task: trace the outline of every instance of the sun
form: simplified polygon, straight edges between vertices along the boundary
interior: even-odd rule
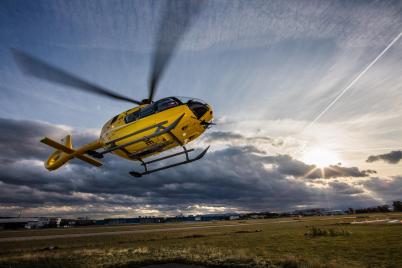
[[[303,161],[308,164],[313,164],[320,168],[327,167],[327,166],[336,164],[340,162],[339,156],[334,152],[330,150],[320,147],[315,147],[305,151],[303,155]]]

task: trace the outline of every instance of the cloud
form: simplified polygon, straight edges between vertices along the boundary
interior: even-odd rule
[[[207,2],[198,22],[191,30],[182,46],[186,50],[200,50],[213,47],[229,45],[237,48],[265,46],[282,40],[308,38],[325,40],[338,39],[341,46],[360,47],[369,44],[373,46],[382,45],[389,39],[389,35],[397,31],[401,21],[400,15],[397,11],[400,7],[400,2],[386,1],[360,3],[324,2],[315,0],[301,1],[294,0],[284,2],[278,1],[212,1]],[[62,1],[54,1],[38,7],[38,12],[25,19],[24,24],[12,25],[16,31],[6,31],[8,39],[28,29],[37,33],[36,25],[46,19],[50,21],[47,31],[54,33],[50,37],[39,31],[40,36],[35,43],[47,42],[62,47],[81,49],[93,49],[135,51],[145,51],[152,46],[153,37],[157,30],[163,5],[151,2],[143,3],[102,3],[94,2],[102,7],[94,12],[93,1],[83,4],[79,2],[67,4]],[[18,18],[29,12],[27,8],[17,12],[13,5],[4,5],[5,10],[11,15]],[[177,12],[183,15],[193,9],[187,9],[178,4]],[[75,42],[78,34],[81,42]],[[60,32],[67,36],[60,38]],[[22,36],[22,41],[29,37]]]
[[[61,129],[47,124],[43,124],[31,121],[26,121],[0,118],[0,146],[1,156],[5,157],[6,160],[25,158],[29,158],[34,159],[44,157],[47,153],[45,147],[40,145],[39,140],[47,134],[51,136],[58,136],[62,133]]]
[[[376,173],[378,173],[374,170],[359,170],[359,168],[355,167],[343,167],[335,165],[331,165],[328,167],[323,168],[322,176],[326,178],[350,177],[366,177]],[[317,174],[318,170],[316,169],[314,173],[316,174],[313,174],[307,176],[309,177],[317,178],[320,176]]]
[[[152,215],[194,214],[207,212],[287,210],[303,207],[334,207],[363,206],[367,204],[377,204],[377,201],[364,191],[346,181],[342,181],[344,177],[366,177],[375,171],[366,171],[353,167],[332,166],[325,169],[327,179],[317,182],[322,175],[314,165],[308,165],[288,155],[269,155],[252,145],[233,145],[211,151],[201,161],[139,178],[133,178],[127,172],[141,167],[137,164],[111,155],[104,158],[104,166],[97,168],[77,160],[53,172],[47,171],[43,166],[43,161],[52,150],[39,143],[39,139],[45,135],[54,138],[63,137],[66,133],[66,129],[40,122],[6,119],[0,120],[7,131],[0,132],[0,140],[4,150],[0,152],[0,214],[5,215],[16,211],[15,207],[24,207],[25,215],[87,215],[95,217]],[[81,144],[97,137],[93,132],[78,133],[72,130],[78,136],[77,142]],[[248,137],[226,133],[219,133],[216,137],[229,137],[248,140]]]
[[[339,193],[351,195],[358,194],[360,194],[364,192],[363,189],[353,186],[347,183],[336,181],[334,181],[329,183],[330,186]]]
[[[251,142],[260,142],[260,141],[268,143],[273,146],[279,146],[283,145],[283,140],[276,138],[275,139],[270,137],[264,136],[245,136],[241,134],[229,131],[214,131],[206,134],[205,141],[210,142],[215,142],[219,141],[228,142],[234,142],[241,141],[250,143]]]
[[[384,198],[386,203],[387,202],[397,200],[401,200],[402,196],[402,176],[393,176],[393,177],[385,179],[384,178],[376,177],[371,178],[370,180],[364,181],[361,184],[367,189],[371,191]]]
[[[369,163],[377,161],[382,160],[390,164],[397,164],[402,158],[402,151],[392,151],[389,153],[378,155],[372,155],[367,158],[366,162],[370,162]]]
[[[318,168],[314,165],[308,165],[303,162],[293,158],[287,155],[279,155],[277,156],[270,156],[264,157],[264,161],[267,163],[275,164],[274,169],[278,171],[281,174],[311,179],[326,178],[351,177],[366,177],[372,174],[377,172],[373,170],[361,170],[356,167],[343,167],[335,165],[331,165],[322,169]]]
[[[35,121],[25,120],[6,119],[0,117],[0,156],[3,160],[1,161],[7,161],[18,159],[42,159],[47,158],[51,150],[39,141],[46,136],[56,139],[60,139],[64,137],[72,131],[71,128],[64,126],[51,125],[47,123]],[[89,131],[84,132],[73,132],[74,138],[73,142],[76,144],[84,144],[97,138],[94,132]]]
[[[207,134],[206,141],[221,141],[235,140],[244,138],[244,136],[240,134],[226,131],[214,131]]]

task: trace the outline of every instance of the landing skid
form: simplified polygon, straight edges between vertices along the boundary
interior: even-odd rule
[[[178,166],[190,163],[196,161],[200,159],[205,155],[209,148],[209,146],[205,149],[199,154],[195,157],[191,159],[190,160],[188,152],[194,151],[194,149],[187,150],[184,145],[183,147],[183,151],[178,153],[173,154],[162,157],[149,161],[146,162],[142,160],[139,160],[143,163],[141,164],[144,168],[144,172],[140,173],[135,171],[131,171],[130,174],[135,177],[139,177],[159,171]],[[186,158],[186,160],[181,162],[176,163],[162,167],[150,170],[148,168],[148,164],[157,162],[170,158],[178,156],[184,154],[185,154]]]

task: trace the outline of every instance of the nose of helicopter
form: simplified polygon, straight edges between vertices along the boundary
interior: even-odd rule
[[[208,122],[212,121],[213,117],[213,109],[211,105],[205,102],[204,105],[204,111],[205,111],[200,118],[204,121]]]
[[[212,120],[213,116],[213,111],[211,105],[210,105],[204,101],[199,99],[192,98],[185,101],[186,104],[198,119],[205,122],[209,122]]]

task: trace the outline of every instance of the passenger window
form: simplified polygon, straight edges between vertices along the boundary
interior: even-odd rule
[[[132,113],[127,115],[125,118],[125,122],[128,123],[135,121],[139,119],[139,113],[140,115],[139,111],[136,111]]]
[[[154,105],[151,104],[146,107],[140,110],[140,118],[143,118],[153,114],[154,112]]]

